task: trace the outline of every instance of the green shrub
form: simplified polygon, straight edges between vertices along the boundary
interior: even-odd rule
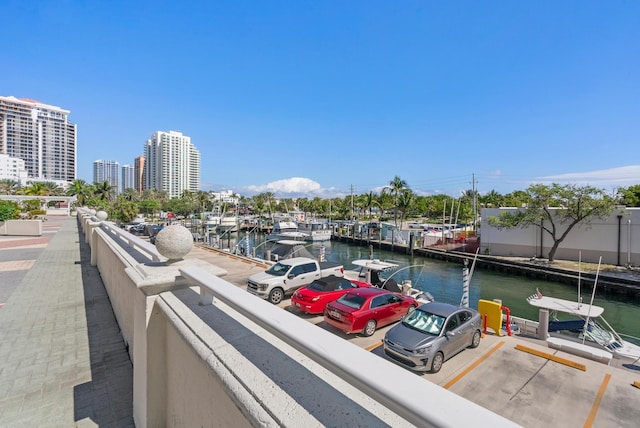
[[[6,201],[0,200],[0,221],[2,221],[19,218],[20,214],[20,208],[18,204],[14,202],[10,201]]]

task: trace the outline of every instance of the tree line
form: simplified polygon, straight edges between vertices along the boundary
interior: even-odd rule
[[[533,185],[526,189],[503,194],[493,190],[483,194],[473,190],[466,190],[457,197],[442,194],[423,196],[414,192],[405,180],[396,175],[382,190],[331,198],[277,198],[273,192],[265,192],[249,197],[236,195],[237,204],[223,203],[220,210],[271,217],[277,213],[286,213],[295,210],[306,212],[314,217],[337,220],[378,220],[393,221],[397,224],[410,219],[421,219],[428,222],[472,223],[477,212],[486,207],[514,207],[533,206],[543,200],[551,206],[567,206],[585,199],[596,200],[605,199],[612,205],[617,204],[632,207],[640,207],[640,185],[617,189],[614,195],[607,194],[604,190],[587,186]],[[140,193],[133,189],[126,189],[119,195],[108,181],[90,184],[83,180],[76,180],[65,190],[53,183],[45,182],[35,182],[23,187],[16,181],[3,178],[0,182],[0,194],[9,195],[55,196],[59,195],[76,196],[78,205],[106,211],[111,219],[126,222],[133,220],[139,214],[152,217],[160,210],[173,212],[177,216],[193,216],[211,210],[215,203],[205,191],[184,191],[179,198],[169,198],[167,192],[149,189]]]

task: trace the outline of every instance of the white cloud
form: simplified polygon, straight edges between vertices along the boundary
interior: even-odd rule
[[[625,187],[640,184],[640,165],[632,165],[622,167],[578,173],[569,173],[540,177],[535,181],[549,183],[555,182],[562,183],[569,183],[579,185],[586,185],[603,188],[610,187]]]
[[[262,185],[254,185],[248,186],[240,190],[239,193],[249,195],[253,195],[266,192],[270,192],[274,193],[276,197],[287,198],[307,197],[312,198],[317,196],[322,198],[343,197],[345,193],[333,188],[324,188],[317,182],[308,178],[298,177],[289,178],[275,181]]]

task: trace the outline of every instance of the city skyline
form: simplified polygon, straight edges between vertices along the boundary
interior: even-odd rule
[[[448,3],[357,1],[344,4],[306,2],[241,5],[198,3],[189,8],[163,1],[132,6],[116,0],[107,7],[72,2],[55,6],[38,0],[31,2],[12,2],[5,7],[6,23],[0,33],[6,40],[25,26],[34,29],[2,50],[6,60],[21,65],[0,70],[0,93],[62,106],[78,128],[78,178],[90,181],[92,160],[117,157],[121,164],[132,164],[142,153],[148,134],[159,129],[176,129],[190,136],[202,154],[202,190],[230,189],[245,196],[270,190],[282,197],[330,197],[378,190],[398,175],[418,194],[445,193],[454,196],[474,187],[481,193],[523,190],[536,181],[594,185],[607,191],[640,183],[640,164],[636,148],[639,139],[640,57],[637,53],[640,32],[635,19],[640,13],[640,4],[585,1],[577,7],[572,3],[545,2],[506,4],[468,2]],[[173,22],[159,32],[156,22]],[[47,50],[38,41],[46,35],[49,41]]]

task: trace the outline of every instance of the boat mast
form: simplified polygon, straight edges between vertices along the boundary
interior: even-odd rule
[[[588,332],[588,324],[590,317],[591,308],[593,307],[593,302],[595,295],[596,288],[599,274],[601,261],[602,260],[602,256],[600,256],[597,269],[596,276],[594,282],[591,299],[589,308],[587,314],[584,327],[583,330],[583,338],[582,342],[584,345],[586,337],[586,336]]]

